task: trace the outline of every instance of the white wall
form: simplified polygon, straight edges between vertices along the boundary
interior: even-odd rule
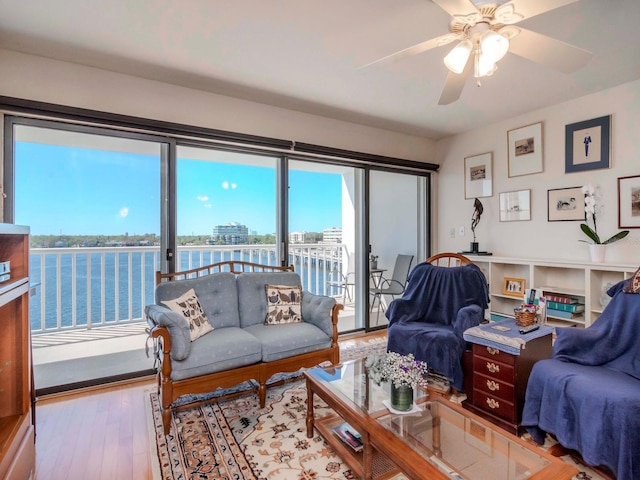
[[[0,95],[15,97],[165,121],[277,138],[420,161],[432,162],[435,157],[435,142],[428,139],[364,126],[196,90],[66,62],[0,49]]]
[[[436,251],[457,251],[468,250],[472,239],[470,227],[474,199],[464,200],[464,158],[486,152],[493,152],[493,196],[480,199],[484,206],[484,212],[476,231],[481,250],[488,250],[500,256],[561,260],[588,261],[589,257],[587,244],[578,241],[586,238],[579,228],[580,222],[547,222],[547,189],[582,186],[588,182],[601,188],[603,212],[597,217],[599,235],[606,239],[618,231],[618,208],[617,177],[640,175],[640,80],[630,83],[548,108],[542,109],[438,142],[440,171],[437,177],[437,197]],[[577,173],[564,173],[565,125],[602,116],[612,114],[612,139],[611,168]],[[544,169],[543,173],[507,178],[507,131],[538,122],[543,122],[543,155]],[[499,193],[531,188],[532,221],[499,222]],[[608,263],[640,263],[640,229],[633,229],[626,239],[608,246],[606,259]],[[465,237],[458,237],[459,226],[465,226]],[[455,228],[455,238],[450,238],[451,228]]]

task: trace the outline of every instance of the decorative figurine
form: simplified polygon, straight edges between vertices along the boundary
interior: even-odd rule
[[[474,198],[474,211],[472,215],[471,222],[471,229],[473,236],[473,240],[470,244],[470,251],[464,251],[460,253],[466,254],[485,255],[491,255],[491,253],[485,251],[483,252],[479,251],[479,244],[476,239],[476,228],[479,223],[484,209],[481,202],[478,198]]]

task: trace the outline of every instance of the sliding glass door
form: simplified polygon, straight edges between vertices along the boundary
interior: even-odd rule
[[[160,267],[161,231],[161,171],[166,161],[167,145],[148,137],[115,134],[106,130],[64,126],[51,122],[28,121],[8,124],[14,161],[4,163],[9,175],[8,201],[5,205],[5,221],[26,225],[31,228],[30,273],[31,283],[30,320],[33,337],[36,388],[40,390],[67,384],[90,382],[97,377],[113,377],[151,368],[153,362],[144,355],[144,330],[131,324],[143,320],[144,305],[153,302],[154,271]],[[88,343],[109,337],[113,342]],[[78,335],[80,331],[94,333]],[[107,355],[111,360],[99,359]]]
[[[364,324],[361,296],[356,295],[362,283],[362,276],[356,274],[358,266],[361,262],[360,233],[356,228],[356,216],[360,214],[359,208],[361,192],[355,175],[362,176],[362,170],[351,167],[296,160],[289,160],[288,165],[288,249],[290,260],[301,275],[304,287],[312,292],[336,297],[346,307],[340,313],[338,328],[342,332],[362,328]]]
[[[370,310],[369,327],[387,326],[388,321],[385,315],[386,309],[390,301],[400,296],[411,268],[426,258],[427,234],[426,190],[427,184],[425,177],[415,175],[374,170],[369,173],[369,233],[370,255],[375,261],[375,265],[369,265]],[[379,289],[385,291],[390,293],[380,293]]]
[[[212,263],[232,259],[279,266],[280,261],[276,238],[277,227],[276,216],[277,211],[276,174],[277,158],[265,156],[178,145],[177,150],[176,196],[177,210],[177,254],[176,271],[185,270]]]

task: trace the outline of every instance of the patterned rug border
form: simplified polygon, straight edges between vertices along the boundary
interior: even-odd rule
[[[152,480],[162,480],[162,475],[160,465],[160,457],[158,447],[158,440],[156,434],[157,429],[154,419],[154,413],[151,395],[155,393],[155,389],[146,389],[143,391],[144,399],[145,414],[147,425],[147,430],[149,442],[150,467],[151,467]]]

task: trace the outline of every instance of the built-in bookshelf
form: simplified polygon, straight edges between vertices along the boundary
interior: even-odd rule
[[[574,297],[578,303],[585,305],[585,311],[571,319],[548,316],[547,320],[551,325],[589,327],[599,317],[610,298],[605,294],[608,287],[620,281],[631,277],[638,267],[638,264],[614,264],[585,262],[581,263],[491,256],[468,256],[485,274],[489,286],[490,302],[486,318],[514,317],[513,309],[521,304],[523,299],[513,295],[503,294],[503,283],[505,278],[525,279],[527,288],[534,288],[562,296]]]
[[[0,224],[0,262],[3,266],[3,281],[0,281],[0,319],[2,330],[0,337],[0,478],[21,479],[32,478],[34,474],[35,456],[32,376],[29,317],[29,227]]]

